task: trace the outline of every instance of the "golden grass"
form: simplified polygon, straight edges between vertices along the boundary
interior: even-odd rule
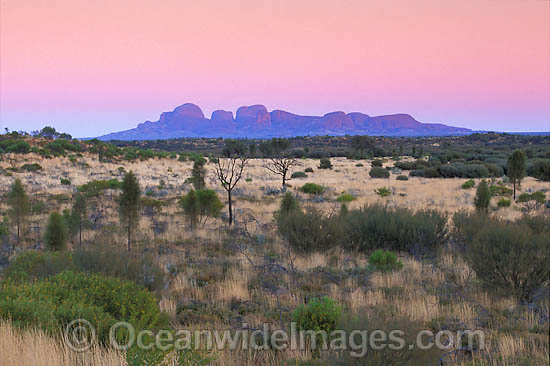
[[[70,196],[74,187],[61,186],[59,179],[67,175],[76,186],[94,179],[122,178],[117,168],[123,165],[126,171],[133,170],[137,175],[143,190],[157,187],[162,179],[169,194],[161,199],[168,202],[158,217],[167,223],[168,231],[158,234],[153,233],[150,217],[143,217],[140,224],[136,248],[161,245],[173,248],[174,252],[157,256],[156,260],[164,267],[169,264],[182,264],[184,269],[170,278],[168,288],[161,292],[160,308],[175,322],[177,303],[190,299],[210,304],[250,301],[263,304],[262,310],[242,317],[251,324],[259,324],[265,321],[275,322],[272,314],[277,314],[279,305],[291,309],[304,300],[291,291],[299,292],[285,274],[280,280],[281,291],[275,294],[250,289],[258,274],[243,255],[224,248],[225,230],[219,230],[223,225],[220,219],[210,220],[206,226],[190,230],[177,204],[177,200],[188,188],[182,183],[190,176],[191,163],[164,159],[141,162],[101,163],[88,155],[82,159],[89,167],[73,165],[66,158],[46,159],[29,156],[45,168],[41,173],[14,173],[24,181],[31,195],[60,194]],[[383,308],[392,308],[392,316],[401,316],[428,324],[441,317],[475,328],[479,305],[499,315],[519,308],[516,300],[504,297],[496,298],[481,289],[470,291],[475,275],[466,263],[453,252],[445,251],[437,266],[415,260],[406,255],[399,257],[404,265],[402,271],[372,274],[366,282],[358,278],[348,278],[338,284],[324,282],[317,277],[305,284],[337,300],[346,309],[357,315]],[[472,210],[475,190],[464,190],[459,187],[466,179],[427,179],[414,177],[407,181],[397,181],[393,175],[388,179],[371,179],[368,174],[370,166],[356,167],[356,162],[342,158],[332,158],[333,170],[318,170],[318,160],[304,159],[296,170],[315,169],[307,178],[290,180],[289,190],[305,199],[304,205],[313,205],[326,212],[333,212],[340,207],[335,198],[343,192],[350,192],[358,198],[348,205],[353,208],[376,202],[415,209],[432,208],[452,213],[462,209]],[[61,343],[38,331],[20,331],[3,322],[0,327],[0,365],[123,365],[123,358],[120,354],[97,348],[79,359]],[[277,255],[282,265],[290,269],[290,260],[285,246],[269,226],[279,205],[280,197],[266,196],[261,187],[281,187],[279,177],[266,171],[262,159],[253,159],[245,175],[251,182],[241,181],[237,187],[243,190],[234,196],[237,222],[242,212],[251,212],[259,224],[248,227],[251,235],[268,233],[274,240],[263,245],[261,254],[269,253]],[[521,332],[510,334],[487,329],[491,336],[491,352],[507,356],[535,354],[539,359],[548,361],[548,335],[542,336],[547,346],[528,335],[527,330],[540,323],[542,314],[524,308],[517,325]],[[291,253],[293,265],[304,274],[321,267],[339,270],[355,266],[365,267],[369,261],[366,255],[333,250],[304,256]],[[306,352],[254,353],[222,351],[218,355],[217,366],[258,365],[280,365],[284,359],[309,360],[312,356]],[[209,271],[209,267],[186,265],[187,257],[199,262],[222,257],[233,265],[224,277],[206,285],[199,285],[198,277]],[[312,203],[298,189],[309,181],[327,187],[324,202]],[[467,298],[442,299],[437,292],[450,282],[471,292]],[[212,164],[207,164],[207,185],[217,191],[222,201],[226,200],[225,192],[216,181]],[[105,200],[107,222],[118,223],[116,205],[112,197]],[[521,214],[514,202],[512,207],[495,211],[496,216],[513,219]],[[522,190],[547,188],[547,184],[527,177],[522,184]],[[108,237],[112,245],[125,246],[124,233],[115,233]],[[395,192],[389,198],[380,198],[373,190],[384,186]],[[29,217],[30,224],[43,227],[47,216],[43,214]],[[14,178],[1,175],[0,191],[6,192]],[[517,365],[511,361],[489,359],[489,365]],[[68,206],[49,199],[53,209],[60,210]],[[27,237],[27,245],[36,242],[37,236],[31,232]],[[92,239],[96,233],[85,230],[84,239]],[[215,325],[224,328],[228,325],[221,322]],[[542,311],[550,312],[548,303]],[[4,161],[0,165],[6,167],[10,162]],[[205,324],[195,324],[197,329]],[[2,202],[1,210],[7,209]]]
[[[0,365],[5,366],[97,366],[125,366],[126,364],[123,354],[98,346],[94,346],[88,351],[81,353],[74,352],[65,345],[64,342],[54,339],[40,331],[36,330],[20,330],[15,328],[7,322],[0,322]]]

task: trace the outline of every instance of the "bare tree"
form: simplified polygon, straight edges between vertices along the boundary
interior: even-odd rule
[[[247,158],[246,158],[244,145],[240,142],[231,140],[227,142],[223,152],[224,157],[218,157],[215,172],[216,170],[216,175],[222,186],[226,191],[228,195],[229,225],[231,226],[233,222],[232,195],[233,190],[242,177],[245,168],[248,162]]]
[[[290,142],[288,139],[280,138],[274,138],[270,141],[266,141],[260,145],[260,149],[264,155],[269,156],[269,162],[263,166],[270,171],[282,177],[282,185],[286,186],[287,176],[293,166],[298,165],[298,159],[291,157],[285,156],[284,153],[290,146]]]
[[[282,176],[282,185],[284,186],[286,185],[287,177],[292,167],[298,165],[299,162],[298,159],[290,157],[273,157],[275,158],[270,158],[268,163],[263,166],[273,173]],[[290,180],[290,178],[287,179]]]

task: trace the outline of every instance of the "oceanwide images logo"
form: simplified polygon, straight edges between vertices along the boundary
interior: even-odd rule
[[[342,352],[349,352],[350,356],[357,358],[365,357],[371,351],[391,350],[396,352],[416,349],[427,351],[436,348],[446,352],[463,347],[479,350],[485,349],[485,334],[482,330],[442,331],[435,333],[430,330],[423,330],[411,337],[401,330],[397,329],[389,331],[379,330],[363,330],[359,329],[351,331],[337,330],[330,332],[323,331],[299,330],[294,322],[290,324],[289,330],[275,329],[268,323],[264,323],[262,329],[251,329],[247,323],[243,323],[242,328],[234,330],[207,329],[199,330],[162,330],[154,332],[150,330],[137,331],[129,322],[117,322],[110,328],[107,342],[110,347],[122,351],[134,347],[144,350],[158,349],[163,351],[196,349],[217,350],[270,350],[312,350]],[[96,330],[92,324],[85,319],[75,319],[65,327],[64,339],[69,348],[76,352],[85,352],[98,342]],[[405,339],[415,339],[412,343]]]

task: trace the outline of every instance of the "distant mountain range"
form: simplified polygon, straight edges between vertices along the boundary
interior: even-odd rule
[[[155,122],[148,121],[141,123],[135,128],[98,137],[101,140],[148,140],[187,137],[261,138],[324,135],[338,136],[345,135],[419,136],[431,136],[464,135],[472,133],[470,129],[431,123],[421,123],[408,114],[399,114],[376,116],[372,117],[366,114],[357,112],[347,114],[340,111],[328,113],[323,116],[303,116],[280,110],[268,111],[266,107],[262,105],[243,106],[237,109],[235,117],[231,111],[217,110],[213,112],[210,119],[206,118],[202,110],[196,104],[186,103],[176,108],[171,112],[162,113],[159,120]]]

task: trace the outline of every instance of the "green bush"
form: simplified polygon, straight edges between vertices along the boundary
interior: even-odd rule
[[[546,182],[550,181],[550,159],[536,159],[533,163],[529,164],[528,163],[527,174],[538,179]]]
[[[308,252],[321,251],[340,246],[347,250],[369,252],[383,248],[388,250],[409,252],[421,256],[435,254],[446,241],[447,229],[447,216],[434,210],[422,210],[414,212],[404,208],[390,208],[380,205],[372,205],[355,210],[341,210],[340,215],[327,216],[314,209],[305,212],[295,210],[279,217],[277,221],[279,233],[295,249],[302,252]]]
[[[72,265],[69,267],[75,270],[90,273],[99,273],[108,276],[112,276],[131,281],[146,288],[150,291],[160,291],[164,286],[164,280],[165,274],[163,268],[156,263],[152,254],[148,253],[132,253],[106,245],[96,245],[96,246],[73,251],[72,256]]]
[[[325,216],[315,209],[311,209],[307,213],[300,210],[293,210],[284,215],[281,215],[277,218],[278,230],[281,235],[295,250],[307,253],[319,251],[323,251],[337,245],[341,238],[340,226],[335,218]]]
[[[490,204],[491,197],[491,193],[488,184],[485,180],[482,180],[478,186],[476,191],[476,195],[474,199],[474,204],[477,211],[487,212]]]
[[[408,176],[404,175],[398,175],[396,178],[396,180],[404,181],[408,181],[409,180]]]
[[[374,167],[370,169],[369,174],[371,178],[389,178],[390,176],[390,172],[387,170],[383,168],[379,167]]]
[[[45,244],[47,249],[52,250],[62,250],[66,249],[66,242],[68,237],[67,226],[65,222],[64,218],[61,214],[54,212],[49,217],[45,232],[44,237]]]
[[[349,193],[342,193],[337,199],[338,202],[350,202],[356,199],[357,198],[353,195]]]
[[[399,270],[403,267],[403,263],[397,259],[397,255],[389,251],[385,251],[380,249],[372,253],[369,259],[369,264],[373,266],[376,270],[381,271],[392,271]]]
[[[383,161],[378,159],[376,159],[371,162],[372,167],[382,167],[383,165]]]
[[[492,196],[512,196],[513,192],[513,190],[507,187],[504,184],[500,183],[498,184],[494,184],[489,187]]]
[[[66,178],[61,178],[60,181],[61,185],[64,185],[69,186],[71,184],[71,180]]]
[[[537,191],[532,193],[523,193],[518,196],[516,202],[523,204],[524,208],[528,211],[537,209],[546,202],[546,194],[541,191]]]
[[[441,176],[437,168],[434,167],[424,168],[424,172],[423,176],[426,178],[440,178]]]
[[[183,209],[185,214],[190,222],[190,223],[193,228],[197,223],[205,223],[208,217],[213,218],[218,217],[223,207],[223,204],[218,197],[216,192],[214,190],[206,189],[194,190],[192,189],[188,194],[184,195],[180,201],[180,205]]]
[[[343,234],[341,245],[346,249],[367,252],[383,248],[394,251],[402,251],[420,255],[427,254],[434,254],[445,242],[447,231],[446,227],[447,221],[446,215],[435,210],[421,210],[414,212],[405,208],[391,208],[381,205],[370,205],[357,210],[351,210],[341,221],[339,227]]]
[[[299,171],[297,172],[292,173],[291,178],[306,178],[308,177],[306,173],[304,172]]]
[[[281,201],[280,208],[278,212],[279,215],[284,214],[285,214],[299,210],[300,205],[298,199],[289,192],[286,192]]]
[[[375,189],[375,193],[381,197],[386,197],[392,194],[392,191],[389,189],[385,187],[381,187],[377,189]]]
[[[24,281],[32,281],[54,275],[69,269],[74,269],[71,255],[67,252],[49,252],[25,251],[16,256],[14,260],[4,269],[3,273],[4,279],[15,282]]]
[[[497,202],[497,206],[500,207],[510,207],[511,203],[511,200],[509,199],[502,198]]]
[[[455,237],[463,247],[462,252],[464,257],[479,278],[488,288],[503,294],[511,294],[523,301],[529,301],[539,289],[549,285],[550,269],[547,264],[550,259],[550,219],[546,217],[526,217],[515,222],[490,218],[485,215],[469,215],[462,212],[457,218],[455,214]]]
[[[317,167],[320,169],[332,169],[332,165],[330,159],[328,158],[321,158],[320,161],[320,165]]]
[[[108,340],[109,328],[117,321],[128,321],[137,329],[152,329],[159,324],[162,319],[158,305],[153,296],[145,289],[131,282],[111,277],[106,277],[100,274],[78,273],[70,271],[64,271],[54,276],[29,283],[23,283],[3,282],[0,288],[0,318],[9,319],[17,325],[26,326],[38,326],[52,333],[57,333],[64,325],[77,318],[83,318],[90,321],[95,328],[99,339],[103,342]]]
[[[336,325],[342,314],[341,307],[333,300],[327,297],[319,298],[311,298],[307,304],[308,305],[301,304],[292,312],[292,321],[296,323],[297,330],[302,331],[323,331],[330,333],[336,329]]]
[[[312,168],[309,167],[305,169],[305,172],[308,173],[313,173],[314,172]]]
[[[323,193],[325,189],[321,186],[314,183],[305,183],[300,189],[301,192],[308,194],[312,194],[319,195]]]
[[[33,163],[31,164],[25,164],[18,169],[21,171],[34,172],[39,171],[43,169],[41,165],[37,163]]]
[[[472,179],[469,180],[462,184],[461,188],[464,189],[469,189],[474,187],[475,185],[475,181]]]

